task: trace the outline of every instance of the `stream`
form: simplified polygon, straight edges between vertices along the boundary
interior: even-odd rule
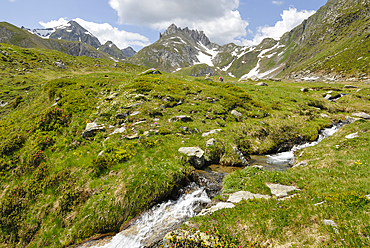
[[[190,218],[197,215],[211,200],[211,199],[222,192],[222,183],[224,176],[240,168],[230,167],[225,167],[218,165],[212,165],[203,170],[196,170],[192,183],[183,189],[178,200],[170,200],[156,206],[144,213],[130,226],[125,230],[112,237],[105,238],[97,241],[91,241],[80,245],[77,247],[116,248],[130,248],[153,247],[153,244],[157,244],[167,233],[177,229],[179,226]],[[337,131],[345,124],[339,123],[329,128],[322,129],[316,141],[294,146],[290,151],[270,155],[258,156],[251,156],[250,165],[262,166],[265,170],[276,170],[278,171],[285,170],[291,167],[290,163],[294,160],[294,153],[304,148],[316,145],[326,138],[333,135]]]
[[[332,127],[321,130],[318,138],[316,141],[305,143],[301,145],[295,145],[290,151],[269,155],[255,155],[251,156],[250,165],[261,166],[266,170],[270,170],[281,171],[291,168],[293,162],[294,164],[294,158],[295,152],[305,148],[317,145],[319,143],[324,139],[331,136],[341,128],[345,123],[336,123]]]

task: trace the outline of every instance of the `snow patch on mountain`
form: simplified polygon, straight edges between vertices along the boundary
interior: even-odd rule
[[[241,77],[241,79],[256,78],[262,79],[263,78],[275,71],[279,69],[281,66],[272,69],[263,73],[260,73],[260,68],[262,59],[265,58],[270,58],[276,54],[277,53],[275,53],[268,55],[264,55],[276,49],[278,49],[283,47],[286,45],[280,45],[279,41],[275,46],[272,47],[261,51],[259,55],[258,56],[258,61],[256,67],[255,67],[247,74]]]

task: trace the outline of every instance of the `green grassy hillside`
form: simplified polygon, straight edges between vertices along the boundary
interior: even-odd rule
[[[0,98],[1,104],[0,133],[0,244],[4,247],[63,247],[78,243],[97,234],[118,232],[125,223],[161,200],[167,199],[184,184],[194,169],[186,158],[177,152],[179,148],[197,146],[203,149],[207,161],[228,166],[241,166],[241,161],[232,146],[238,147],[246,157],[252,154],[261,154],[273,151],[276,147],[298,136],[302,140],[313,140],[317,138],[319,130],[330,125],[355,111],[369,112],[369,87],[361,84],[362,92],[355,89],[343,89],[343,84],[333,84],[317,83],[308,85],[283,82],[267,82],[269,87],[258,86],[252,81],[241,83],[229,78],[226,83],[211,82],[191,77],[164,73],[160,74],[141,74],[148,68],[108,60],[70,56],[56,51],[40,49],[30,49],[0,44]],[[330,90],[352,94],[336,102],[329,102],[321,95]],[[88,123],[95,123],[100,128],[93,132],[85,132]],[[203,137],[201,133],[220,128],[222,133]],[[217,139],[216,146],[206,148],[206,141],[211,138]],[[300,91],[302,87],[312,88],[307,94]],[[229,232],[226,225],[220,231],[225,234]],[[240,116],[231,115],[232,110],[239,111]],[[261,240],[268,240],[268,236],[260,235]],[[64,63],[64,69],[57,66]]]

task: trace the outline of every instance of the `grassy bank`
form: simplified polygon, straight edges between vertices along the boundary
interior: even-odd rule
[[[288,143],[293,139],[300,141],[316,140],[319,130],[330,125],[355,111],[369,111],[369,87],[358,92],[354,89],[343,89],[344,84],[267,82],[269,87],[256,86],[254,81],[245,82],[229,81],[222,83],[206,81],[198,78],[169,74],[142,74],[145,68],[128,64],[82,57],[72,57],[61,53],[35,49],[22,49],[4,44],[0,48],[4,58],[0,60],[0,100],[7,105],[1,106],[0,131],[0,243],[5,247],[63,247],[74,244],[98,234],[118,232],[125,223],[158,202],[172,196],[193,170],[186,158],[177,152],[180,147],[198,146],[204,150],[206,162],[234,166],[242,165],[234,149],[234,145],[247,157],[252,154],[264,154]],[[258,181],[262,192],[268,193],[263,186],[264,181],[275,180],[298,185],[303,189],[299,202],[304,200],[307,170],[313,166],[310,161],[309,167],[290,171],[283,175],[251,172],[246,169],[230,176],[225,182],[227,192],[241,188],[253,191],[253,183],[247,183],[243,173],[255,173],[250,182]],[[329,90],[352,94],[332,103],[322,98],[323,94]],[[245,242],[251,234],[258,234],[261,240],[278,240],[277,235],[266,238],[257,227],[240,235],[240,242]],[[236,226],[231,217],[220,219],[215,213],[216,221],[220,221],[220,232],[230,235],[229,225]],[[96,123],[101,129],[87,135],[85,131],[87,123]],[[221,128],[220,132],[204,137],[202,133]],[[206,141],[212,138],[217,139],[214,146],[206,147]],[[246,209],[256,205],[247,202],[239,205]],[[66,69],[59,68],[55,63],[62,61]],[[209,225],[199,221],[201,229]],[[307,92],[300,91],[302,87],[309,88]],[[274,204],[268,201],[257,204]]]

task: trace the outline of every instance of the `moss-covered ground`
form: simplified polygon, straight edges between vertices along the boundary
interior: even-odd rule
[[[238,82],[230,76],[224,83],[215,82],[174,74],[141,74],[146,68],[112,61],[70,56],[53,51],[22,48],[1,44],[0,77],[0,142],[0,244],[5,247],[63,247],[78,243],[97,234],[116,232],[127,222],[156,203],[169,197],[174,190],[181,186],[194,169],[177,151],[181,147],[197,146],[205,150],[206,161],[232,166],[241,164],[232,147],[236,145],[245,156],[268,153],[285,142],[295,139],[310,141],[317,138],[319,130],[358,111],[370,112],[368,85],[359,85],[363,90],[343,88],[344,84],[271,82],[267,80],[268,87],[256,86],[256,81]],[[277,200],[263,202],[255,201],[240,203],[236,209],[217,212],[211,216],[194,219],[200,229],[208,229],[213,222],[221,235],[237,235],[240,245],[247,244],[252,238],[262,242],[310,244],[316,234],[326,240],[344,238],[347,243],[352,237],[356,245],[366,241],[366,213],[369,203],[363,196],[368,193],[366,167],[368,134],[365,121],[359,121],[345,127],[338,135],[342,135],[349,128],[358,129],[365,140],[342,141],[336,136],[322,144],[312,149],[313,156],[307,151],[300,159],[310,160],[307,167],[290,170],[278,175],[271,172],[264,173],[248,168],[230,175],[225,181],[225,193],[241,189],[268,193],[262,182],[270,181],[296,185],[303,189],[300,196],[285,202],[281,212],[269,210]],[[322,97],[328,91],[352,93],[335,102],[329,102]],[[339,225],[339,234],[333,234],[331,229],[320,224],[321,218],[333,218]],[[86,124],[93,122],[105,128],[88,137],[82,137]],[[316,209],[311,203],[327,198],[328,204]],[[222,129],[219,133],[205,137],[201,134],[214,129]],[[209,138],[217,139],[216,146],[205,147]],[[343,212],[334,212],[339,206],[350,206]],[[62,61],[66,65],[64,70],[55,65]],[[232,110],[238,111],[242,116],[231,115]],[[191,118],[175,121],[185,115]],[[123,127],[120,132],[113,134],[115,130]],[[301,92],[302,86],[310,90]],[[326,177],[333,181],[325,183]],[[252,185],[261,185],[256,190]],[[347,202],[350,197],[355,203]]]

